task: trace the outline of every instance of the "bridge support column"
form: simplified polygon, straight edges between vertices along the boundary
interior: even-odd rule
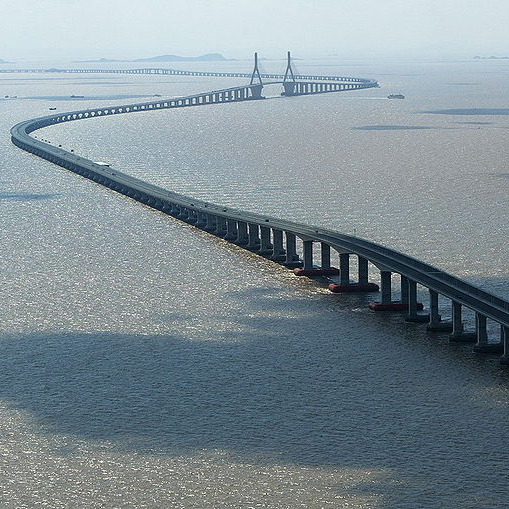
[[[322,242],[321,245],[321,268],[324,269],[328,269],[331,267],[330,260],[330,245]]]
[[[195,227],[196,226],[203,229],[206,225],[207,223],[206,214],[202,213],[203,212],[198,212],[197,218],[197,222],[195,223]]]
[[[313,241],[311,240],[307,240],[303,241],[303,260],[304,264],[303,266],[303,270],[309,270],[313,269]]]
[[[227,222],[225,218],[220,216],[218,216],[216,221],[217,227],[216,225],[216,229],[213,233],[218,236],[224,238],[227,232]]]
[[[272,249],[273,247],[270,241],[271,240],[270,235],[271,229],[268,227],[260,226],[260,248],[258,252],[259,255],[272,255]]]
[[[499,343],[488,343],[487,324],[487,317],[477,312],[476,313],[476,327],[477,341],[473,348],[474,352],[481,353],[503,353],[503,343],[502,338]]]
[[[427,330],[432,332],[435,331],[452,332],[452,322],[446,321],[442,321],[439,312],[439,299],[438,301],[439,296],[438,292],[430,289],[429,292],[429,303],[430,309],[429,322],[427,326]]]
[[[340,286],[348,286],[350,283],[350,271],[349,273],[350,267],[350,257],[349,253],[340,253],[339,257],[340,265]]]
[[[283,95],[287,96],[291,96],[296,95],[296,90],[297,84],[294,82],[284,82],[283,84],[284,90]]]
[[[454,337],[459,337],[463,333],[462,312],[462,308],[460,303],[452,301],[451,305],[452,317],[452,332],[450,336],[451,340]]]
[[[401,304],[408,305],[409,301],[409,279],[402,275],[400,277],[401,297],[400,302],[401,300]]]
[[[304,262],[304,266],[301,268],[294,268],[294,274],[301,276],[326,276],[339,274],[339,269],[330,266],[330,246],[326,244],[322,244],[322,262],[326,265],[318,268],[314,267],[313,260],[313,245],[314,241],[310,240],[303,240]]]
[[[248,232],[248,226],[246,222],[240,221],[237,224],[237,238],[235,241],[235,243],[241,246],[245,246],[247,245],[249,241]]]
[[[379,286],[373,283],[369,283],[368,278],[368,260],[358,255],[358,283],[350,283],[349,264],[349,255],[347,252],[345,258],[340,252],[340,283],[338,284],[333,283],[328,286],[329,290],[334,293],[342,293],[375,292],[379,290]]]
[[[258,251],[260,248],[260,244],[259,229],[258,225],[253,223],[248,223],[248,243],[246,246],[247,249],[254,251]]]
[[[360,256],[358,256],[358,281],[359,285],[363,285],[368,284],[368,261],[367,259]]]
[[[407,279],[408,283],[408,313],[406,317],[406,321],[413,322],[429,322],[429,314],[418,314],[417,311],[423,308],[422,304],[417,301],[417,282]]]
[[[283,246],[283,230],[274,229],[272,230],[273,244],[273,253],[271,257],[273,261],[281,262],[286,260],[286,252]]]
[[[502,365],[509,365],[509,327],[505,326],[506,325],[501,325],[501,342],[503,346],[503,353],[501,357],[500,362]]]
[[[462,319],[462,305],[456,301],[452,301],[452,322],[453,328],[452,332],[449,337],[451,341],[458,342],[473,342],[477,341],[477,337],[475,333],[468,333],[464,331]]]
[[[189,217],[188,210],[184,207],[181,206],[180,205],[178,214],[175,216],[179,219],[183,221],[187,221],[188,217]]]
[[[381,271],[380,275],[381,277],[381,304],[392,304],[392,273],[389,271]]]
[[[205,230],[212,233],[216,230],[217,226],[217,217],[211,214],[206,214],[206,225],[203,230]]]
[[[196,211],[191,209],[188,210],[189,213],[188,217],[187,222],[194,225],[198,222],[198,215]],[[157,205],[156,203],[156,207],[157,209]]]
[[[251,99],[261,99],[263,98],[261,94],[262,94],[263,85],[261,84],[257,84],[259,85],[251,85],[249,88],[251,92]]]
[[[406,306],[398,302],[392,302],[392,275],[391,271],[380,270],[381,301],[373,301],[369,303],[368,307],[375,311],[397,311],[406,310]]]
[[[416,282],[407,279],[408,289],[408,312],[407,319],[413,319],[417,317],[417,286]]]
[[[285,232],[286,244],[286,259],[284,265],[290,268],[294,268],[303,266],[296,251],[296,238],[295,234],[289,232]]]
[[[225,240],[229,240],[231,241],[236,240],[238,236],[237,223],[235,220],[231,219],[227,219],[226,222],[226,226],[227,232],[226,230]]]

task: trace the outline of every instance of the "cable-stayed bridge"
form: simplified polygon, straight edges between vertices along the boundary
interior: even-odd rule
[[[105,73],[155,74],[251,78],[249,84],[187,96],[126,105],[92,108],[50,115],[21,122],[11,129],[11,142],[23,149],[163,212],[293,269],[297,275],[339,277],[329,287],[332,292],[373,292],[381,290],[380,301],[373,301],[369,306],[376,311],[403,311],[408,321],[426,322],[428,331],[448,331],[452,341],[475,342],[474,351],[488,353],[502,353],[501,364],[509,364],[509,302],[426,263],[384,246],[332,230],[285,220],[256,213],[237,210],[185,196],[153,185],[116,170],[104,164],[99,164],[32,136],[31,133],[44,127],[70,121],[119,114],[240,101],[263,99],[262,92],[264,85],[278,83],[283,85],[282,95],[293,96],[364,89],[379,86],[375,80],[351,77],[294,75],[289,54],[285,74],[263,74],[259,72],[257,59],[252,73],[219,73],[162,69],[102,70],[73,69],[26,70],[22,72]],[[475,311],[476,323],[475,332],[465,332],[462,319],[463,306]],[[439,294],[451,302],[451,321],[443,321],[439,313]],[[375,266],[380,272],[380,287],[368,281],[368,264]],[[417,297],[418,285],[429,291],[429,301],[425,312]],[[493,341],[488,338],[488,319],[500,326],[500,337]],[[400,279],[400,299],[393,300],[393,274]],[[356,258],[357,278],[352,281],[350,267],[352,257]],[[339,267],[332,267],[331,252],[337,252]],[[320,266],[315,265],[316,259],[314,248],[320,246]]]

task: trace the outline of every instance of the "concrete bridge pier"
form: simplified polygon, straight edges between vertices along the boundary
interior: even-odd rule
[[[452,301],[452,324],[453,328],[451,333],[449,337],[450,341],[457,342],[477,342],[477,335],[474,333],[465,332],[464,329],[462,319],[462,305],[456,301]]]
[[[330,250],[330,245],[322,242],[321,245],[321,268],[323,269],[327,269],[331,268],[330,258],[331,248]]]
[[[257,254],[264,256],[269,256],[273,254],[273,246],[271,243],[271,231],[270,227],[260,226],[260,248]]]
[[[369,283],[368,278],[368,261],[365,257],[358,256],[358,279],[359,285],[366,285]]]
[[[313,241],[311,240],[304,240],[303,243],[303,270],[311,270],[314,268],[313,261]]]
[[[439,312],[439,296],[438,292],[430,289],[429,292],[429,303],[430,309],[429,322],[427,326],[427,330],[431,332],[452,332],[453,327],[452,322],[448,321],[442,321]]]
[[[236,244],[240,246],[247,246],[247,245],[249,241],[248,230],[248,226],[246,222],[242,221],[238,221],[237,224],[237,237],[235,241]]]
[[[194,225],[198,222],[198,215],[197,211],[192,209],[188,209],[188,215],[187,222]]]
[[[245,245],[246,249],[257,252],[260,248],[260,243],[259,228],[258,224],[250,223],[248,225],[248,242],[246,246]]]
[[[429,314],[418,314],[418,310],[422,309],[422,305],[417,300],[417,282],[407,279],[408,297],[408,313],[405,320],[411,322],[429,322]]]
[[[340,253],[339,256],[340,268],[339,266],[340,276],[340,286],[348,286],[350,283],[350,257],[349,253]]]
[[[392,304],[392,273],[389,271],[383,270],[380,272],[381,284],[381,299],[380,304],[385,305]]]
[[[251,92],[251,99],[261,99],[265,98],[262,95],[263,86],[262,84],[259,84],[255,85],[251,85],[249,88]]]
[[[223,238],[226,236],[227,230],[227,223],[226,218],[225,218],[221,216],[217,216],[216,223],[216,229],[212,233],[218,236]]]
[[[476,312],[476,327],[477,341],[473,348],[474,352],[481,353],[503,353],[503,340],[501,337],[501,341],[497,343],[489,343],[488,339],[487,326],[487,317],[480,313]]]
[[[296,248],[296,235],[290,232],[285,232],[286,246],[286,258],[283,264],[284,265],[289,268],[294,268],[301,267],[302,263],[297,253]]]
[[[296,95],[296,90],[297,84],[294,82],[285,82],[283,83],[284,91],[282,95],[289,96],[291,96]]]
[[[178,212],[179,213],[175,216],[180,220],[186,222],[189,216],[188,210],[185,207],[181,206],[180,205]]]
[[[217,217],[211,214],[206,214],[206,224],[204,228],[205,231],[211,232],[211,233],[215,231],[217,227]]]
[[[226,234],[223,239],[231,241],[238,239],[238,233],[237,224],[236,220],[232,219],[227,219],[226,222]]]
[[[381,299],[380,301],[373,301],[369,303],[368,307],[375,311],[408,311],[408,279],[401,275],[401,301],[392,302],[392,272],[385,269],[380,269],[380,277]],[[422,304],[417,303],[417,309],[422,309]]]
[[[379,286],[373,283],[369,283],[368,278],[368,260],[358,255],[358,282],[356,283],[350,282],[350,262],[349,253],[340,253],[340,280],[339,284],[332,283],[328,287],[331,292],[336,293],[369,292],[379,291]]]
[[[281,262],[286,260],[286,252],[283,245],[283,231],[276,229],[272,229],[273,245],[273,250],[271,258],[272,260],[277,262]]]
[[[501,325],[501,342],[503,346],[503,353],[501,357],[500,362],[502,365],[509,365],[509,327],[505,326],[506,325]]]
[[[201,212],[198,212],[197,219],[196,223],[194,224],[199,228],[204,229],[207,224],[207,215]]]
[[[408,306],[409,302],[409,279],[402,275],[400,275],[400,301],[402,305]]]

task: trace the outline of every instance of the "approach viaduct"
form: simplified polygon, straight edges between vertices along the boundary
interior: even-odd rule
[[[474,351],[489,353],[501,353],[500,363],[509,365],[509,302],[419,260],[378,244],[332,230],[231,208],[196,199],[167,190],[95,162],[31,136],[32,132],[45,127],[70,121],[127,113],[250,100],[262,99],[263,77],[283,85],[283,95],[292,96],[338,91],[356,90],[378,86],[376,80],[330,76],[293,75],[289,54],[286,74],[259,74],[256,56],[253,74],[233,73],[215,73],[161,69],[105,70],[47,70],[41,72],[102,72],[234,77],[251,77],[249,85],[228,88],[181,97],[133,104],[94,108],[54,114],[22,122],[11,128],[11,138],[14,145],[147,205],[291,268],[299,275],[314,276],[339,276],[339,281],[329,286],[333,292],[378,291],[378,286],[368,282],[368,263],[374,265],[380,272],[381,299],[371,304],[373,310],[404,310],[407,321],[426,322],[428,331],[448,331],[452,341],[475,341]],[[463,330],[462,307],[474,310],[476,318],[476,331],[470,334]],[[451,321],[443,322],[439,314],[438,301],[440,295],[451,300]],[[425,313],[420,312],[422,304],[417,301],[417,285],[429,290],[429,302]],[[401,285],[400,300],[394,301],[392,297],[392,274],[399,275]],[[500,337],[493,341],[488,336],[487,319],[500,325]],[[352,256],[357,258],[357,281],[350,280],[350,264]],[[339,253],[339,268],[331,267],[331,250]],[[315,245],[320,245],[320,265],[316,267],[314,249]]]

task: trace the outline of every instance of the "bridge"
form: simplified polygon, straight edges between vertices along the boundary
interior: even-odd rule
[[[232,73],[201,73],[156,69],[99,71],[101,72],[159,74],[186,73],[193,75],[247,77],[251,79],[248,85],[201,93],[183,97],[132,104],[80,110],[50,115],[21,122],[11,128],[11,139],[16,146],[151,207],[292,269],[299,276],[339,277],[338,282],[328,285],[331,292],[374,292],[380,290],[380,300],[371,302],[369,307],[376,311],[402,311],[408,321],[427,323],[427,331],[449,331],[451,341],[475,343],[474,351],[484,353],[501,353],[500,364],[509,365],[509,302],[419,260],[378,244],[332,230],[231,208],[185,196],[148,183],[103,164],[97,163],[32,136],[32,132],[45,127],[69,121],[127,113],[229,102],[262,99],[263,78],[273,79],[284,86],[282,95],[293,96],[338,91],[356,90],[378,86],[377,81],[360,78],[294,75],[289,54],[285,75],[264,75],[259,72],[256,54],[254,71],[250,74]],[[475,332],[465,332],[461,314],[464,307],[474,311],[476,319]],[[451,301],[451,321],[443,321],[439,313],[439,295]],[[428,312],[422,313],[423,304],[417,301],[418,285],[429,292]],[[487,319],[499,325],[500,337],[494,342],[488,338]],[[380,271],[380,287],[368,281],[369,263]],[[392,289],[393,276],[399,277],[401,290],[399,300],[393,300]],[[351,280],[351,259],[356,259],[357,279]],[[338,253],[339,267],[332,267],[331,252]],[[92,70],[47,70],[42,72],[96,72]],[[320,248],[320,266],[315,265],[317,259],[315,246]]]

